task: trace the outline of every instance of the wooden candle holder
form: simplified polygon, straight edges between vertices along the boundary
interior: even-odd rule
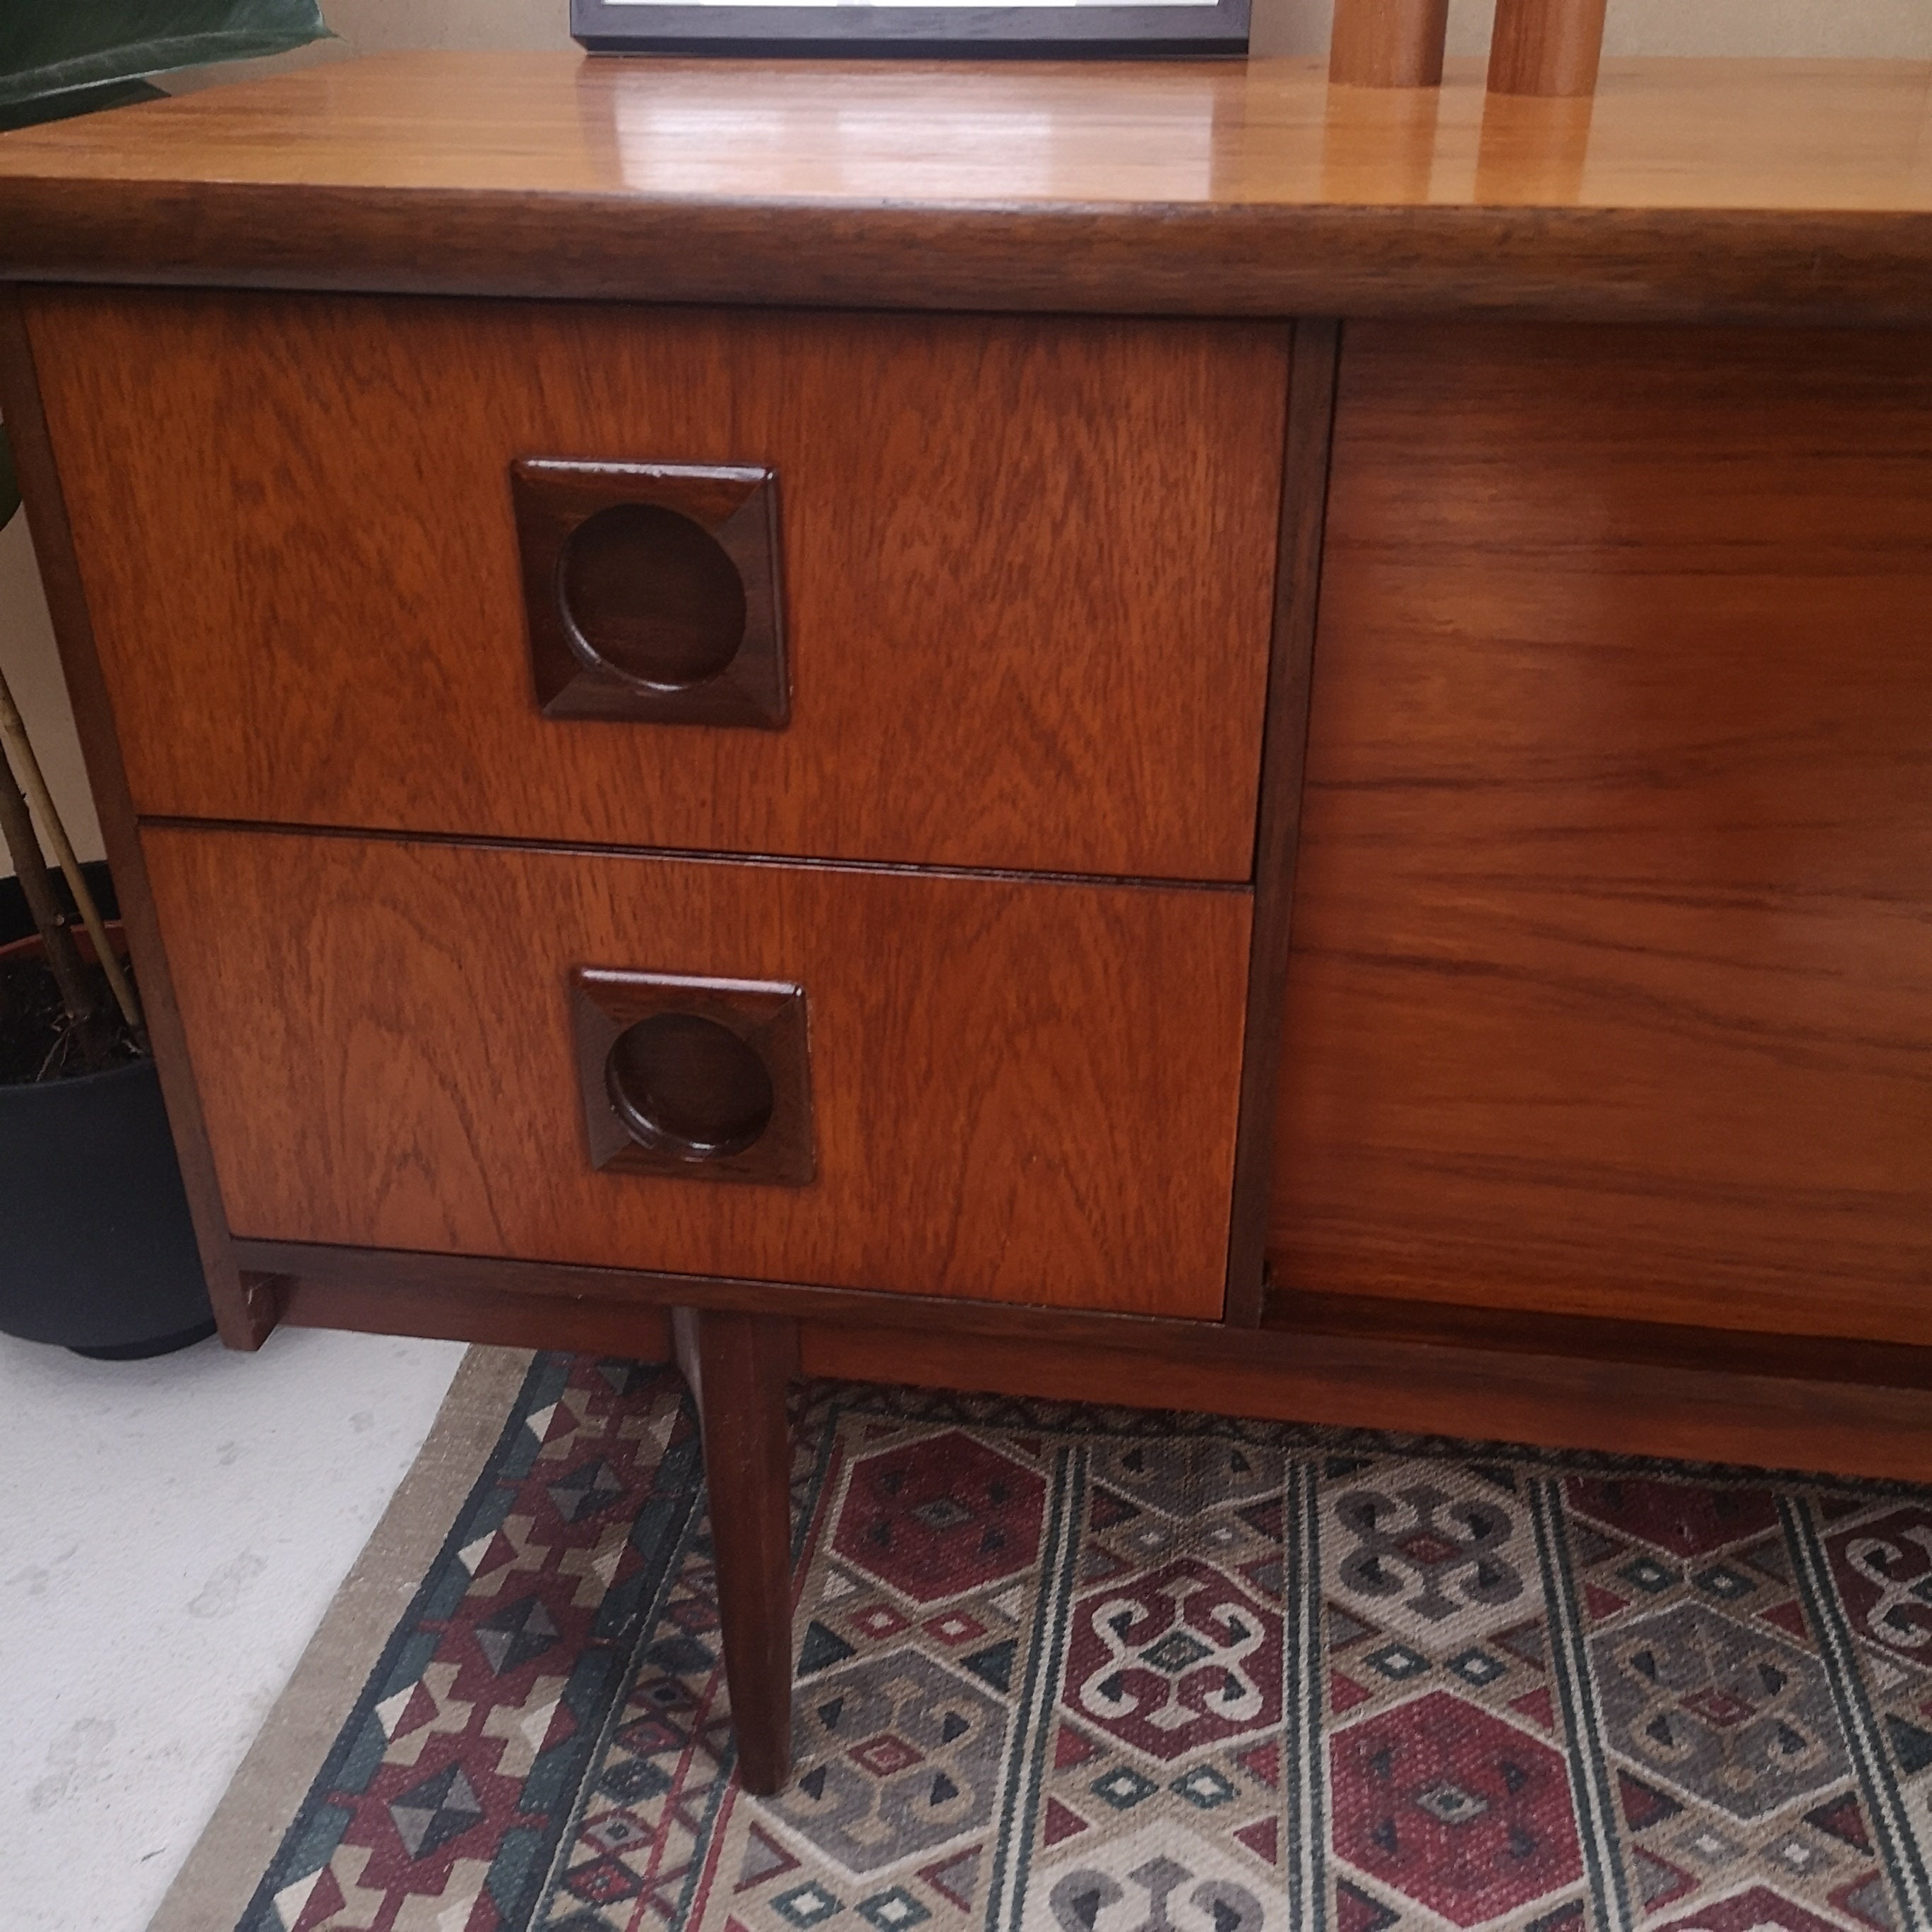
[[[1606,0],[1497,0],[1487,85],[1492,93],[1551,97],[1587,97],[1595,91],[1604,40]]]
[[[1388,88],[1439,86],[1442,80],[1449,0],[1337,0],[1331,39],[1330,80],[1335,84]]]
[[[1491,92],[1562,98],[1591,95],[1595,89],[1604,37],[1606,0],[1497,0],[1488,80]],[[1335,84],[1385,88],[1429,88],[1439,86],[1443,74],[1448,0],[1337,0],[1331,43],[1330,80]]]

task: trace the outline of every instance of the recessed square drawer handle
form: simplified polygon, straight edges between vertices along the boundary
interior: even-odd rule
[[[593,1165],[602,1169],[797,1186],[816,1178],[805,993],[796,985],[582,968],[571,976],[578,1079]]]
[[[512,464],[511,477],[536,698],[544,715],[778,729],[789,722],[789,686],[784,652],[776,472],[760,466],[522,460]]]

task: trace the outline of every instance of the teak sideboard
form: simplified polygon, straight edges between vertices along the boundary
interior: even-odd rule
[[[1932,1463],[1932,67],[1613,63],[1594,103],[1485,98],[1478,72],[1432,92],[1330,90],[1313,64],[954,67],[417,56],[344,64],[0,138],[3,395],[225,1339],[252,1348],[280,1322],[682,1357],[700,1390],[741,1772],[754,1790],[784,1777],[790,1694],[784,1387],[800,1371],[1920,1478]]]

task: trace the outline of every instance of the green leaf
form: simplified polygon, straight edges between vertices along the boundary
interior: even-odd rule
[[[49,122],[137,102],[166,98],[163,90],[144,80],[137,80],[82,88],[40,99],[0,106],[0,132]]]
[[[0,529],[4,529],[21,506],[14,457],[4,423],[0,423]]]
[[[280,52],[330,36],[316,0],[8,0],[0,11],[0,108],[186,67]]]

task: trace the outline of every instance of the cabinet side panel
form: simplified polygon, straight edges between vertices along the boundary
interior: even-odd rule
[[[1276,1278],[1297,1287],[1720,1325],[1922,1340],[1932,1334],[1932,341],[1923,336],[1383,326],[1351,330],[1341,373],[1270,1235]]]
[[[259,1348],[275,1324],[276,1302],[270,1285],[237,1268],[193,1071],[188,1061],[166,960],[160,940],[124,767],[119,727],[102,676],[93,623],[76,566],[62,469],[47,430],[38,378],[47,344],[34,326],[38,292],[0,290],[0,410],[18,466],[26,508],[140,988],[146,1021],[209,1294],[224,1342],[235,1348]]]
[[[556,1262],[1213,1318],[1222,1312],[1250,907],[1244,892],[1082,885],[152,827],[142,834],[232,1222],[244,1237]],[[807,1185],[767,1185],[596,1167],[587,1138],[572,979],[583,968],[796,986],[804,997],[815,1176]]]

